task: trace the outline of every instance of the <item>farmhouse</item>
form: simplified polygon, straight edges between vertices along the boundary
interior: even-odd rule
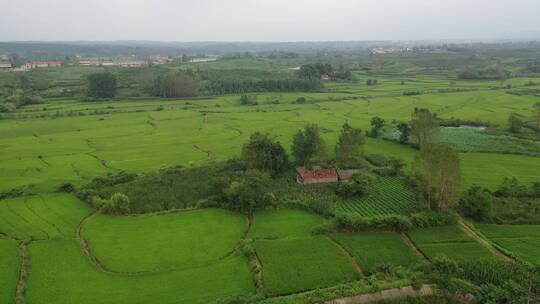
[[[24,63],[23,68],[23,69],[28,70],[39,68],[59,67],[62,65],[62,62],[58,61],[30,61],[32,62],[28,62]]]
[[[311,169],[307,169],[304,167],[296,167],[297,175],[297,182],[300,184],[308,184],[325,183],[338,182],[338,177],[337,170],[332,168],[328,169],[324,169],[319,166],[315,166]]]
[[[358,169],[347,169],[345,170],[337,170],[339,182],[340,181],[346,181],[355,174],[360,172],[360,170]]]
[[[11,69],[12,67],[11,63],[9,62],[11,61],[0,61],[0,71],[7,70]]]

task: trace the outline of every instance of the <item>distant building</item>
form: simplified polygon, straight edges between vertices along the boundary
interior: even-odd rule
[[[328,81],[333,80],[333,77],[332,77],[327,74],[323,74],[320,76],[320,80],[323,81]]]
[[[347,169],[343,170],[338,170],[337,172],[339,181],[346,181],[351,177],[357,173],[361,172],[361,170],[359,169]]]
[[[28,70],[39,68],[43,68],[58,67],[62,66],[62,62],[58,61],[30,61],[32,62],[27,62],[23,64],[23,69]]]
[[[332,168],[328,169],[324,169],[319,166],[315,166],[309,170],[304,167],[296,167],[297,175],[297,182],[300,184],[306,184],[327,183],[338,182],[338,175],[337,170]]]
[[[4,71],[9,70],[12,68],[11,62],[9,61],[0,61],[0,71]]]
[[[116,61],[111,60],[89,59],[80,59],[79,62],[79,66],[109,66],[132,67],[136,67],[146,65],[148,64],[148,62],[143,60],[114,60]]]
[[[162,65],[170,63],[170,60],[166,58],[157,58],[153,60],[152,63],[156,65]]]
[[[375,48],[371,50],[372,55],[373,54],[384,54],[399,53],[403,52],[403,49],[399,48]]]

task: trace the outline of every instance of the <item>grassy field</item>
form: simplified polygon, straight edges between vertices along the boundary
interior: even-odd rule
[[[404,181],[396,177],[378,177],[373,183],[368,186],[367,194],[363,196],[355,201],[344,201],[336,206],[337,212],[350,213],[356,213],[365,216],[370,216],[388,214],[398,214],[409,215],[420,208],[418,201],[413,192],[404,185]]]
[[[82,219],[91,212],[90,208],[70,194],[43,194],[0,201],[0,232],[16,238],[24,239],[28,238],[37,239],[47,239],[71,237],[75,236],[76,229]]]
[[[476,224],[475,226],[479,228],[484,235],[497,244],[511,252],[519,258],[532,264],[540,265],[540,225],[498,225]]]
[[[96,214],[88,220],[82,231],[82,235],[89,243],[96,257],[111,271],[124,272],[135,272],[152,271],[171,268],[188,268],[213,263],[223,258],[230,253],[239,241],[246,228],[246,218],[241,215],[220,209],[201,209],[203,210],[188,211],[158,215],[153,215],[118,217]]]
[[[468,261],[480,259],[495,259],[491,252],[466,234],[456,226],[444,226],[431,228],[415,229],[409,233],[412,240],[422,253],[430,259],[443,256],[450,258],[457,261]]]
[[[279,295],[326,287],[353,280],[358,277],[353,266],[344,254],[338,247],[322,236],[308,238],[281,240],[260,240],[255,242],[255,248],[263,268],[263,277],[265,293],[269,295]]]
[[[267,211],[255,212],[253,220],[253,226],[248,236],[253,239],[273,239],[296,238],[306,238],[311,236],[311,229],[324,223],[324,219],[317,215],[305,211],[295,210],[279,210],[277,211]]]
[[[20,257],[17,249],[18,243],[16,240],[0,239],[0,269],[3,271],[0,271],[0,303],[12,304],[15,303],[15,295],[20,265]]]
[[[164,166],[198,164],[209,161],[207,151],[212,151],[213,159],[222,160],[237,155],[251,133],[258,131],[269,132],[289,148],[295,131],[306,123],[317,121],[330,148],[336,142],[341,125],[347,120],[351,125],[367,129],[372,116],[380,116],[387,120],[409,120],[413,107],[428,107],[444,118],[479,119],[505,126],[509,113],[515,112],[530,120],[532,106],[536,100],[534,96],[521,96],[506,94],[504,90],[490,90],[496,83],[488,81],[461,81],[456,84],[444,79],[406,79],[406,88],[399,85],[402,78],[380,78],[380,86],[368,87],[361,83],[340,84],[339,90],[330,87],[327,93],[259,93],[260,104],[256,106],[239,106],[239,95],[230,95],[213,98],[190,100],[152,100],[100,102],[52,101],[45,105],[28,106],[16,113],[17,119],[0,119],[0,136],[3,140],[0,146],[0,169],[7,174],[0,176],[0,191],[29,184],[37,191],[50,191],[66,180],[78,184],[94,176],[121,169],[139,172],[158,169]],[[534,174],[540,167],[539,158],[517,155],[478,153],[462,153],[464,184],[476,183],[491,187],[499,183],[502,177],[514,175],[527,183],[536,179]],[[402,157],[410,162],[416,150],[393,143],[369,139],[365,147],[366,153],[379,153]],[[401,92],[428,84],[435,88],[477,86],[479,91],[451,93],[431,93],[418,96],[402,96]],[[300,95],[308,99],[307,104],[292,104]],[[489,165],[493,174],[481,174],[483,165]],[[267,104],[264,100],[278,98],[280,104]]]
[[[413,265],[419,262],[419,258],[410,247],[406,244],[401,236],[397,233],[385,232],[366,232],[362,233],[339,233],[331,236],[358,260],[363,270],[370,272],[374,270],[377,265],[384,264],[396,265],[408,267]]]

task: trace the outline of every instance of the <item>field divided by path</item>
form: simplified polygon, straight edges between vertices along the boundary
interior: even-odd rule
[[[92,252],[107,269],[114,272],[148,272],[169,269],[193,268],[216,262],[230,254],[245,232],[246,226],[246,217],[241,215],[220,209],[200,209],[202,210],[185,211],[161,214],[153,214],[138,216],[110,216],[99,214],[94,215],[86,221],[80,233],[89,244]]]
[[[41,304],[44,298],[51,303],[61,304],[78,303],[82,304],[105,303],[128,304],[141,303],[187,303],[202,304],[220,298],[243,294],[254,294],[254,287],[250,271],[247,262],[243,256],[235,255],[210,266],[179,271],[172,271],[154,274],[140,275],[118,275],[106,273],[98,270],[82,252],[76,240],[33,241],[28,247],[28,252],[30,259],[30,266],[26,284],[25,302],[29,304]]]
[[[474,224],[486,237],[496,244],[507,250],[520,259],[535,265],[540,265],[540,225],[501,225],[479,224]]]
[[[19,273],[21,263],[18,251],[18,246],[19,242],[15,240],[5,239],[0,239],[0,303],[13,304],[15,303],[15,299],[16,289]]]
[[[490,251],[471,237],[465,234],[461,229],[456,226],[444,226],[439,227],[416,229],[412,230],[409,234],[413,242],[422,253],[430,259],[444,256],[457,261],[468,261],[482,259],[496,259]]]
[[[77,227],[82,219],[92,211],[89,207],[70,194],[58,194],[48,194],[18,197],[13,199],[8,199],[0,201],[0,232],[12,237],[22,239],[30,238],[35,239],[74,238]]]
[[[402,238],[398,233],[388,232],[361,232],[357,233],[340,233],[331,236],[359,261],[362,269],[371,272],[375,270],[376,266],[383,264],[390,265],[394,265],[407,267],[419,263],[420,259]]]

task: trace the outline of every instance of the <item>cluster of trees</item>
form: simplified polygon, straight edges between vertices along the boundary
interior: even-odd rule
[[[323,87],[318,78],[313,79],[284,78],[286,79],[274,79],[252,80],[211,80],[204,88],[211,94],[219,95],[222,94],[229,94],[253,92],[276,91],[274,92],[291,91],[302,91],[306,92],[319,90]]]
[[[155,78],[153,86],[153,94],[157,96],[168,98],[181,97],[191,97],[197,95],[202,86],[202,82],[193,74],[180,71],[176,73],[169,73],[160,75]]]
[[[97,73],[88,75],[87,80],[87,96],[93,98],[114,98],[116,94],[118,85],[116,76],[108,71],[104,73]]]
[[[316,63],[314,64],[306,64],[301,66],[297,73],[298,77],[302,79],[313,80],[319,80],[322,75],[326,75],[333,79],[346,80],[352,80],[352,74],[350,70],[345,68],[342,64],[339,66],[338,70],[334,70],[333,65],[326,63]]]
[[[413,174],[411,178],[414,184],[420,192],[433,211],[446,210],[455,209],[457,203],[460,197],[460,184],[461,180],[459,154],[451,146],[445,143],[434,143],[434,136],[439,132],[439,122],[435,113],[431,113],[428,109],[420,108],[416,108],[412,114],[411,127],[411,134],[416,138],[419,148],[419,152],[416,156],[413,163]]]

